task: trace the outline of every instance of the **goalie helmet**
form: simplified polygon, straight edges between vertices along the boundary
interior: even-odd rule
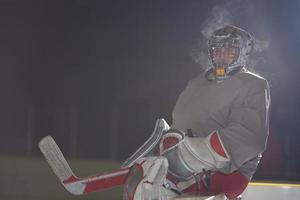
[[[215,31],[208,41],[208,54],[210,62],[213,67],[208,71],[213,72],[213,79],[217,81],[217,82],[221,82],[227,78],[233,72],[243,68],[246,66],[247,58],[252,51],[254,44],[252,36],[249,33],[242,29],[232,25],[229,25]],[[226,48],[232,50],[236,53],[236,56],[232,59],[230,63],[226,63],[226,65],[221,65],[217,63],[215,57],[214,59],[216,48]]]

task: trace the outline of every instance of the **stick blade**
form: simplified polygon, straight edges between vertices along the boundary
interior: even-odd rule
[[[58,146],[54,140],[51,136],[46,136],[40,141],[38,145],[40,149],[53,171],[60,180],[62,182],[70,177],[74,175],[74,174]]]

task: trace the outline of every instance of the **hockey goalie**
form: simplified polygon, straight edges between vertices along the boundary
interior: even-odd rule
[[[124,162],[120,170],[107,174],[81,179],[75,177],[70,169],[60,170],[58,166],[52,166],[66,188],[74,193],[79,194],[123,184],[123,200],[166,200],[190,194],[194,196],[213,196],[225,199],[240,199],[242,193],[253,176],[265,147],[268,134],[268,110],[270,101],[268,84],[265,79],[247,70],[247,58],[253,49],[254,43],[251,35],[244,30],[234,26],[226,26],[214,32],[208,42],[208,53],[211,64],[206,71],[190,81],[179,97],[172,113],[173,120],[170,126],[162,119],[157,120],[153,133],[145,143],[132,155]],[[60,163],[63,158],[47,155],[47,149],[50,143],[45,141],[40,143],[40,147],[51,165],[55,159]]]
[[[255,74],[246,70],[247,58],[253,48],[253,40],[250,34],[243,30],[234,26],[227,26],[216,31],[208,41],[208,50],[211,66],[208,70],[191,81],[180,95],[173,111],[173,122],[170,128],[164,120],[158,120],[157,127],[152,136],[140,149],[123,164],[124,167],[131,167],[124,189],[124,199],[165,199],[185,193],[193,193],[197,195],[214,195],[223,194],[229,199],[236,199],[244,191],[256,169],[262,153],[265,148],[268,132],[269,87],[266,80]]]

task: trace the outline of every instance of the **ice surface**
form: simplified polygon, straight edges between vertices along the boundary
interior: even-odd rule
[[[242,200],[286,200],[284,199],[293,200],[299,200],[300,198],[300,184],[291,184],[269,183],[250,183],[249,185],[244,192]],[[184,196],[174,198],[174,200],[180,200],[178,199],[185,200],[218,200],[225,199],[220,196],[212,197],[200,197],[188,195],[182,195]]]

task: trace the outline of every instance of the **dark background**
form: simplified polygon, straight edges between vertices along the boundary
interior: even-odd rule
[[[300,180],[300,164],[299,137],[300,112],[298,104],[300,97],[299,93],[300,35],[300,2],[280,0],[264,1],[255,0],[251,1],[173,0],[104,0],[16,1],[1,0],[0,5],[0,65],[0,125],[1,136],[0,143],[0,155],[41,156],[37,146],[38,141],[44,136],[49,135],[53,136],[67,157],[87,159],[110,159],[117,160],[124,159],[138,148],[147,138],[152,131],[156,119],[162,117],[171,123],[171,112],[178,96],[188,81],[202,71],[199,65],[195,63],[190,55],[196,40],[201,37],[201,28],[215,6],[222,6],[231,13],[235,24],[251,32],[256,38],[270,41],[269,47],[264,53],[264,63],[256,69],[270,81],[272,99],[270,117],[271,135],[268,149],[256,178],[273,179]]]

